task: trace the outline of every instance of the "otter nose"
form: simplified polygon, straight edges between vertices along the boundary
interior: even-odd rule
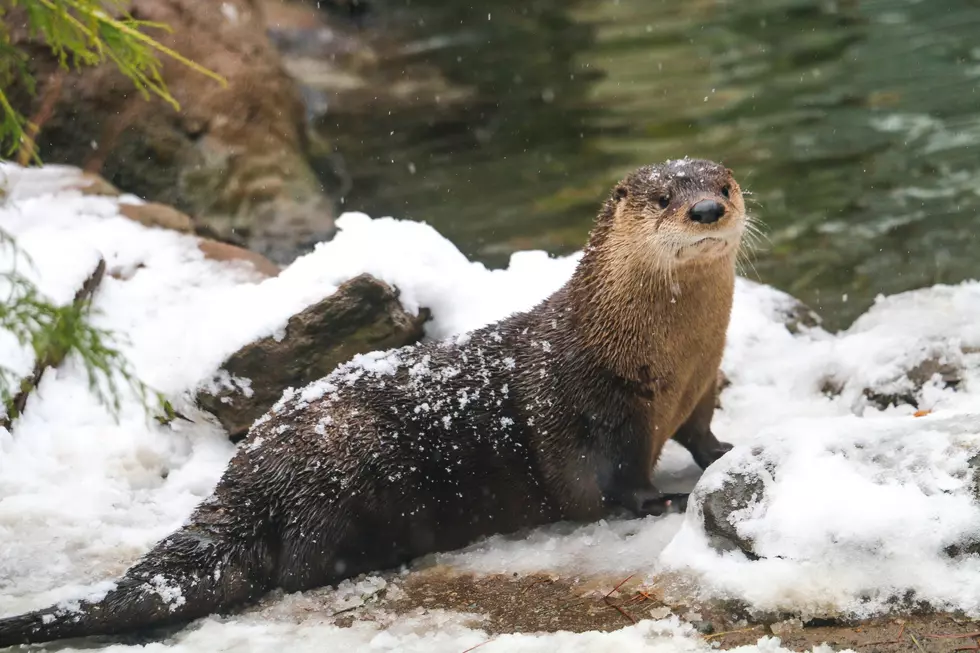
[[[692,207],[689,212],[690,217],[693,221],[704,224],[710,224],[719,220],[725,214],[725,208],[718,202],[714,200],[701,200]]]

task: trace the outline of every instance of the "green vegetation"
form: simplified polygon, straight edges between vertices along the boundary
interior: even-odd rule
[[[124,11],[124,0],[0,0],[0,154],[5,157],[17,156],[20,163],[41,162],[34,143],[39,127],[12,107],[7,90],[19,83],[33,95],[36,83],[27,65],[27,55],[14,45],[8,15],[18,10],[24,14],[30,37],[47,45],[59,62],[61,71],[107,63],[117,67],[147,100],[156,95],[179,111],[179,105],[164,83],[159,55],[165,55],[224,84],[226,80],[166,47],[144,33],[145,29],[170,30],[165,24],[137,20]],[[0,229],[0,257],[13,261],[9,269],[0,272],[0,329],[13,335],[20,344],[30,346],[36,359],[33,373],[22,379],[0,361],[0,396],[5,414],[0,414],[0,425],[9,428],[13,419],[24,409],[28,395],[34,390],[45,369],[56,367],[73,353],[84,367],[92,393],[116,416],[120,407],[118,378],[122,379],[140,395],[147,410],[163,410],[165,422],[174,410],[159,394],[147,392],[147,387],[134,376],[128,362],[113,345],[113,334],[93,326],[88,319],[92,296],[105,269],[101,264],[72,303],[57,307],[42,296],[35,284],[16,269],[18,260],[27,260],[9,234]],[[152,407],[147,399],[152,393],[159,405]]]
[[[0,425],[10,429],[11,422],[24,410],[28,396],[35,388],[46,369],[56,367],[71,354],[75,354],[85,370],[90,390],[114,417],[118,416],[120,400],[117,376],[124,380],[139,396],[147,410],[155,412],[167,404],[161,395],[152,392],[134,375],[128,362],[112,344],[114,339],[110,332],[93,326],[88,320],[91,298],[104,272],[104,264],[100,265],[76,296],[75,301],[61,306],[54,305],[42,296],[34,283],[18,271],[15,263],[21,259],[29,265],[30,261],[6,232],[0,230],[0,254],[8,255],[13,264],[8,270],[0,270],[0,286],[7,295],[0,304],[0,329],[13,335],[20,344],[30,346],[35,358],[34,371],[22,378],[0,362],[0,398],[6,415],[0,414]],[[148,401],[151,396],[155,397],[158,405],[154,406]]]

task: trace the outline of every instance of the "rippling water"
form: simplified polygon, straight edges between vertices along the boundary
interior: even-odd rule
[[[514,249],[539,248],[560,254],[581,247],[601,198],[616,179],[635,165],[688,155],[723,160],[752,194],[752,212],[767,225],[768,239],[745,274],[794,293],[820,311],[832,326],[842,326],[868,306],[875,295],[980,276],[976,234],[980,226],[980,6],[976,0],[674,0],[536,1],[480,3],[377,0],[387,26],[408,37],[390,65],[410,70],[429,65],[470,95],[447,109],[435,105],[375,106],[365,111],[327,113],[318,124],[343,155],[351,183],[344,206],[370,212],[426,220],[455,241],[468,255],[501,266]]]

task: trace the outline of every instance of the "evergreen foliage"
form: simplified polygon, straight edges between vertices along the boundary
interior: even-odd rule
[[[19,83],[33,95],[36,86],[25,54],[13,44],[8,18],[12,10],[21,9],[31,37],[48,46],[63,70],[107,63],[117,67],[146,99],[156,96],[179,110],[179,106],[164,82],[159,55],[167,56],[224,84],[224,78],[176,53],[143,32],[148,29],[171,30],[166,24],[136,20],[125,11],[126,0],[0,0],[0,156],[11,157],[18,154],[22,162],[41,163],[34,142],[38,128],[12,107],[7,90]],[[161,423],[172,419],[173,408],[160,394],[148,392],[148,388],[135,377],[128,362],[113,344],[113,334],[92,325],[89,320],[90,296],[62,306],[54,305],[40,293],[35,284],[17,269],[18,261],[29,261],[9,234],[0,229],[0,258],[13,261],[9,269],[0,269],[0,330],[12,334],[20,344],[30,346],[36,359],[34,374],[21,378],[0,360],[0,425],[9,428],[46,367],[58,365],[73,354],[86,370],[90,389],[115,417],[120,409],[119,378],[138,393],[147,409],[162,409]],[[158,405],[151,406],[147,398],[154,396]]]
[[[115,346],[113,334],[92,325],[88,319],[91,301],[87,296],[58,307],[41,295],[36,285],[17,269],[17,261],[30,262],[11,236],[0,228],[0,254],[5,254],[14,263],[7,269],[0,269],[0,289],[5,295],[0,303],[0,330],[10,333],[20,344],[29,346],[34,354],[36,379],[33,374],[22,378],[0,361],[0,398],[3,408],[0,418],[0,426],[9,426],[22,410],[27,397],[47,367],[55,367],[73,353],[85,370],[90,390],[115,418],[120,408],[119,378],[138,394],[147,410],[157,411],[159,406],[152,406],[149,400],[153,395],[159,404],[164,405],[163,397],[150,391],[134,374],[127,360]]]

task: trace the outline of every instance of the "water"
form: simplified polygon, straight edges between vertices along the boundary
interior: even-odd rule
[[[532,247],[560,255],[581,247],[601,200],[619,177],[636,165],[688,155],[716,159],[731,167],[751,196],[751,212],[765,223],[769,239],[743,274],[780,287],[814,306],[832,327],[845,326],[878,295],[980,276],[980,210],[980,4],[975,0],[658,0],[442,2],[435,0],[376,1],[374,28],[403,39],[386,57],[393,84],[421,69],[437,70],[448,82],[449,90],[415,89],[416,102],[369,102],[355,111],[327,110],[315,127],[343,157],[349,183],[343,198],[345,208],[428,221],[454,241],[466,254],[494,266],[505,265],[511,251]]]

